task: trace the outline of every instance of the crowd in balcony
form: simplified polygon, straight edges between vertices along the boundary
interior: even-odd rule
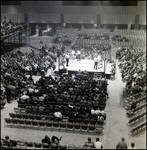
[[[144,50],[140,48],[136,49],[138,48],[129,47],[127,48],[125,47],[121,47],[116,53],[116,58],[122,62],[119,65],[120,70],[121,68],[122,79],[125,83],[126,81],[126,91],[129,95],[133,93],[136,94],[140,92],[145,92],[146,90],[146,57],[145,50]]]
[[[86,44],[80,41],[76,41],[71,47],[71,49],[75,50],[75,51],[79,50],[81,53],[81,58],[86,59],[84,58],[92,59],[99,54],[103,55],[102,56],[102,59],[104,59],[104,57],[106,57],[110,58],[111,46],[110,44],[103,44],[105,43],[99,44],[101,43],[93,44]],[[104,54],[108,55],[109,56],[104,56],[106,55]]]
[[[109,35],[107,34],[99,35],[101,34],[91,34],[93,35],[89,34],[87,34],[81,33],[77,35],[77,39],[81,40],[79,39],[85,39],[98,40],[109,40]]]
[[[5,36],[10,34],[14,32],[20,31],[20,33],[23,29],[27,29],[28,28],[26,24],[24,22],[14,23],[11,19],[7,19],[5,15],[3,18],[3,21],[1,23],[1,36]]]
[[[55,38],[54,37],[52,42],[58,44],[62,44],[66,46],[69,46],[71,44],[71,40],[69,39],[69,35],[64,33],[61,33],[57,34]]]
[[[24,53],[19,50],[14,51],[10,52],[6,52],[5,54],[1,56],[1,94],[2,92],[1,98],[4,99],[4,93],[7,86],[8,84],[12,92],[11,95],[12,97],[10,98],[16,98],[29,83],[29,81],[26,76],[27,75],[45,75],[47,72],[47,70],[52,68],[53,70],[55,69],[56,53],[56,47],[52,47],[48,48],[47,46],[42,46],[41,48],[40,46],[40,51],[36,52],[35,53],[33,49],[32,48],[30,53],[27,53],[29,52]]]
[[[123,37],[120,35],[115,35],[111,38],[113,42],[129,42],[129,38],[128,40],[124,35]]]

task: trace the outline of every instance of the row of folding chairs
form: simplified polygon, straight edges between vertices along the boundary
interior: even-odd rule
[[[45,120],[60,121],[65,120],[66,117],[66,122],[78,123],[91,124],[96,125],[94,124],[99,124],[103,125],[104,123],[104,121],[98,121],[94,118],[92,116],[89,118],[72,117],[68,117],[69,112],[67,110],[65,117],[61,118],[54,117],[53,113],[47,115],[43,115],[29,114],[22,114],[16,113],[18,114],[13,113],[9,113],[10,118],[16,119],[20,119],[24,120],[26,119],[42,121],[41,120],[43,121]],[[106,116],[103,118],[106,119]]]
[[[139,131],[140,131],[144,128],[146,128],[146,122],[144,122],[134,128],[130,130],[132,131],[129,132],[129,136],[130,134],[133,135],[139,133]]]
[[[103,128],[103,126],[101,125],[85,124],[81,123],[75,123],[60,121],[54,121],[48,120],[50,121],[32,120],[28,119],[22,120],[24,119],[19,119],[11,118],[13,119],[7,118],[5,118],[5,128],[6,126],[8,127],[25,128],[40,130],[44,130],[57,131],[62,131],[67,132],[69,131],[75,133],[90,133],[95,134],[99,133],[102,134]]]
[[[143,112],[143,113],[130,119],[127,124],[128,126],[128,124],[132,124],[133,123],[146,116],[146,112]]]
[[[144,96],[140,98],[135,101],[137,105],[138,106],[146,102],[146,96]],[[129,102],[124,103],[126,104],[125,108],[126,107],[125,109],[129,109],[131,105]]]
[[[146,108],[146,102],[142,104],[133,110],[134,113],[136,113]]]
[[[59,142],[59,145],[53,144],[50,145],[39,142],[23,141],[13,140],[9,141],[14,143],[16,144],[13,144],[9,147],[5,145],[1,145],[1,149],[84,149],[84,145],[80,144],[82,145],[68,144],[60,144]]]
[[[8,147],[7,145],[1,145],[1,149],[47,149],[45,148],[50,149],[75,149],[75,148],[80,146],[72,144],[67,145],[65,144],[61,144],[57,145],[53,143],[50,145],[49,146],[46,142],[45,144],[40,142],[34,142],[26,141],[10,140],[10,143],[14,143],[16,144],[12,144]]]

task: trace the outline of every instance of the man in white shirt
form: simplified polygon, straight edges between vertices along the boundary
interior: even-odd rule
[[[70,57],[68,53],[65,57],[66,59],[66,65],[67,67],[69,63],[69,59]]]
[[[78,49],[77,54],[77,60],[80,61],[81,59],[81,53]]]
[[[95,149],[103,149],[103,145],[102,144],[99,140],[99,138],[96,138],[96,142],[94,144]]]

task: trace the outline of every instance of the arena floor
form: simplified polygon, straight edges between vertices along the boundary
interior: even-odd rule
[[[104,127],[103,131],[103,135],[99,136],[97,135],[81,134],[65,132],[46,131],[34,130],[24,129],[12,128],[8,128],[4,126],[5,122],[4,123],[4,118],[9,117],[9,112],[14,112],[14,108],[17,107],[17,100],[13,100],[10,104],[6,104],[4,109],[1,110],[1,137],[4,137],[5,135],[9,135],[11,139],[24,140],[35,142],[41,142],[41,139],[47,134],[50,138],[53,134],[54,135],[59,137],[62,136],[61,144],[65,144],[70,145],[68,144],[82,145],[86,142],[88,137],[91,137],[93,142],[95,142],[96,138],[99,137],[101,142],[103,143],[104,149],[115,149],[118,142],[121,138],[122,137],[124,137],[129,147],[131,142],[135,142],[136,147],[139,149],[146,149],[146,131],[141,133],[137,136],[133,137],[129,135],[128,134],[132,128],[132,127],[126,125],[129,119],[126,115],[126,111],[123,106],[124,103],[123,103],[121,95],[124,85],[125,87],[125,83],[123,83],[121,79],[121,75],[120,71],[118,67],[119,62],[116,60],[116,75],[114,80],[108,80],[108,87],[109,99],[107,100],[107,104],[105,109],[106,111],[107,118]],[[39,46],[40,39],[42,40],[44,44],[49,42],[51,40],[50,37],[46,37],[42,38],[38,37],[34,37],[30,39],[30,45],[31,43],[34,45],[38,44]],[[112,49],[111,53],[112,59],[114,59],[115,61],[115,53],[118,47],[113,46]],[[51,73],[49,70],[48,74]],[[86,70],[86,65],[85,68]]]

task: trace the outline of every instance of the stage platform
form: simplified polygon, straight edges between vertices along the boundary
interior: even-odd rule
[[[68,73],[69,75],[74,74],[76,74],[79,70],[84,71],[86,70],[89,74],[89,75],[93,76],[95,74],[100,74],[103,76],[101,77],[106,77],[110,78],[111,72],[111,64],[107,63],[105,63],[106,62],[102,61],[101,65],[98,66],[98,69],[94,69],[94,60],[85,59],[81,59],[79,62],[76,58],[74,61],[70,59],[69,62],[69,66],[66,66],[66,63],[64,64],[68,71]],[[104,62],[105,64],[105,65],[104,67]],[[105,73],[106,71],[107,75]],[[61,67],[60,69],[62,69]]]

